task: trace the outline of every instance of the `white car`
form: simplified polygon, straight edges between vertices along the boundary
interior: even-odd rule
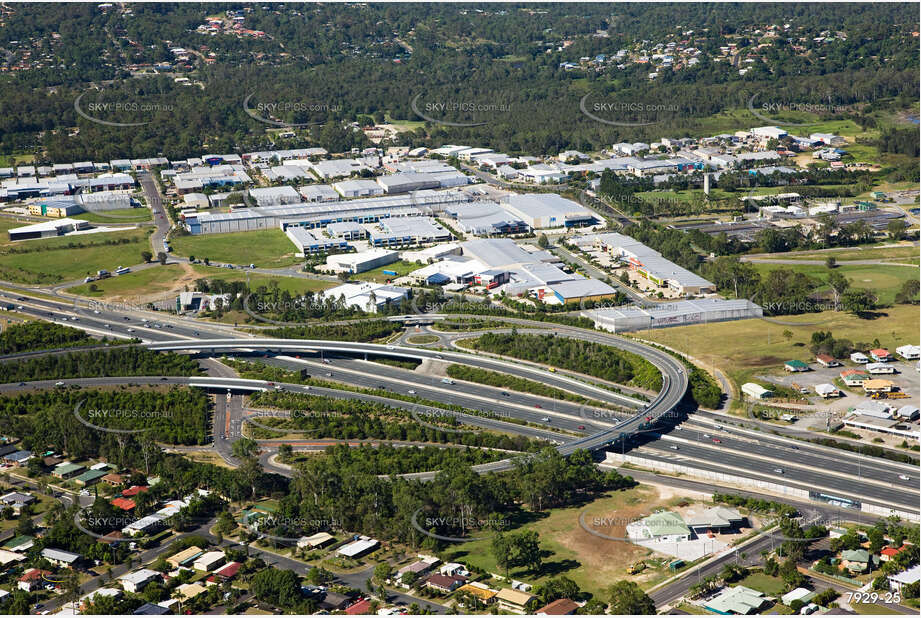
[[[415,395],[416,393],[416,391],[411,389],[407,391],[409,393],[407,394]]]
[[[775,468],[774,471],[775,473],[780,474],[784,474],[784,470],[781,468]]]
[[[550,418],[545,416],[546,417],[542,417],[541,420],[543,422],[549,422],[550,420]]]
[[[56,388],[57,387],[63,387],[65,386],[65,382],[61,381],[59,381],[55,383]]]
[[[311,390],[311,386],[309,385],[304,385],[304,390]]]
[[[905,474],[901,474],[900,476],[899,474],[899,479],[904,480],[911,480],[911,477]]]

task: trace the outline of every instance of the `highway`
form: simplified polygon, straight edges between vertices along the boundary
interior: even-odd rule
[[[754,438],[726,423],[720,446],[702,435],[716,435],[715,428],[673,431],[662,440],[656,440],[644,417],[654,415],[647,411],[618,426],[616,417],[587,421],[585,409],[568,402],[549,400],[529,394],[512,392],[469,383],[446,385],[435,377],[363,360],[365,354],[424,360],[429,363],[456,362],[529,378],[616,406],[637,405],[639,400],[533,365],[480,355],[397,345],[392,346],[346,342],[261,339],[235,332],[227,326],[195,323],[175,318],[161,319],[162,329],[140,321],[138,312],[126,312],[117,307],[101,307],[98,314],[85,309],[76,312],[61,302],[29,299],[21,311],[96,332],[142,337],[147,348],[163,350],[213,350],[233,354],[243,350],[270,352],[262,361],[291,368],[306,368],[315,378],[368,388],[382,387],[406,397],[414,389],[417,397],[490,413],[490,417],[472,416],[463,423],[479,426],[509,417],[554,428],[546,429],[504,422],[502,429],[558,442],[579,434],[585,434],[558,446],[566,454],[578,448],[598,449],[618,442],[621,433],[638,433],[642,455],[671,462],[684,462],[697,468],[717,470],[806,488],[821,487],[850,498],[883,505],[917,505],[917,493],[912,484],[899,481],[900,465],[885,460],[861,458],[859,468],[854,455],[762,433]],[[663,370],[663,390],[648,404],[656,414],[670,413],[688,385],[681,364],[668,354],[602,333],[554,325],[552,330],[559,336],[572,336],[607,344],[613,343],[641,354]],[[242,398],[236,395],[217,405],[219,416],[229,404],[242,418]],[[236,433],[220,440],[216,431],[216,448],[227,459]],[[679,450],[670,449],[669,437],[680,436],[694,444],[677,444]],[[703,415],[686,426],[692,429],[713,415]],[[63,320],[76,313],[80,321]],[[385,399],[389,405],[403,405],[395,400]],[[773,471],[780,466],[782,475]]]

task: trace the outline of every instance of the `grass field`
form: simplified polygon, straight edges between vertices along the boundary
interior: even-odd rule
[[[400,276],[403,276],[421,267],[420,263],[408,262],[401,260],[390,264],[352,276],[352,279],[364,281],[372,281],[382,283]],[[384,270],[396,272],[397,276],[384,274]]]
[[[542,574],[538,577],[524,569],[511,569],[508,575],[535,585],[552,577],[565,576],[572,579],[584,590],[597,595],[617,580],[632,579],[645,588],[668,576],[667,568],[659,569],[649,568],[637,576],[627,576],[625,570],[630,564],[648,557],[651,550],[625,542],[610,541],[588,533],[579,526],[579,515],[585,509],[585,520],[590,526],[595,517],[628,521],[651,512],[654,507],[665,505],[654,487],[641,485],[632,489],[611,493],[594,501],[586,507],[582,506],[550,510],[534,515],[532,519],[516,528],[517,531],[536,531],[540,537],[540,545],[545,554]],[[473,566],[481,568],[493,573],[504,574],[496,565],[491,548],[491,534],[481,539],[453,546],[446,551],[446,560],[463,559]],[[624,526],[598,531],[612,536],[623,536]]]
[[[183,274],[182,266],[175,264],[150,267],[146,269],[117,276],[87,284],[82,284],[69,289],[71,293],[77,294],[94,298],[117,296],[125,297],[130,296],[153,295],[170,289]],[[95,286],[96,291],[90,290],[91,286]]]
[[[250,272],[239,269],[227,269],[215,267],[208,267],[201,265],[194,265],[193,269],[200,278],[212,278],[227,281],[240,281],[249,279],[250,287],[254,289],[262,285],[269,287],[272,281],[277,282],[279,290],[286,290],[292,293],[303,293],[309,291],[322,291],[338,285],[338,282],[298,277],[282,276],[273,276]]]
[[[778,259],[824,260],[832,256],[839,262],[854,260],[866,260],[887,259],[910,258],[918,256],[918,248],[907,245],[898,247],[882,247],[850,248],[837,251],[817,251],[793,252],[773,254]]]
[[[899,615],[899,612],[891,608],[881,605],[861,603],[855,603],[850,605],[858,615]]]
[[[691,355],[707,364],[717,367],[738,384],[748,381],[753,374],[780,368],[784,360],[795,359],[811,361],[813,356],[808,347],[812,333],[819,330],[831,331],[834,336],[848,338],[854,341],[871,341],[877,337],[884,348],[891,349],[907,344],[917,344],[919,325],[919,314],[917,306],[900,305],[884,309],[876,319],[864,320],[842,312],[828,312],[782,317],[783,324],[754,319],[640,331],[633,334],[638,338],[661,343]],[[785,330],[793,334],[789,339],[784,337]]]
[[[191,235],[172,237],[170,241],[174,252],[178,255],[187,256],[194,256],[199,259],[207,258],[212,262],[230,263],[241,265],[254,264],[259,267],[274,268],[289,266],[304,262],[303,256],[296,255],[295,247],[281,230],[273,229],[223,234]]]
[[[46,284],[81,278],[102,269],[112,270],[121,265],[133,265],[142,261],[141,252],[149,249],[147,238],[151,230],[131,229],[118,232],[76,235],[15,242],[0,238],[0,278],[17,282]],[[133,241],[125,244],[111,245],[103,244],[109,240],[119,240],[124,239]],[[9,253],[14,248],[18,250],[29,249],[28,253]],[[70,245],[87,245],[84,247],[75,247]],[[0,224],[0,234],[5,231]],[[18,227],[19,224],[6,227]]]
[[[888,304],[892,303],[896,294],[904,282],[912,278],[917,279],[919,274],[915,268],[905,266],[876,264],[868,265],[849,265],[843,262],[835,270],[846,277],[853,288],[869,289],[875,293],[881,303]],[[787,269],[802,273],[815,278],[823,280],[827,279],[830,271],[824,264],[786,264],[752,263],[755,269],[763,275],[773,270],[780,269]]]
[[[150,221],[152,217],[150,211],[146,208],[130,208],[126,209],[116,209],[102,213],[86,212],[73,216],[73,218],[102,223],[133,223]]]
[[[766,575],[764,572],[753,572],[739,582],[739,585],[745,586],[762,592],[769,596],[777,597],[785,592],[785,585],[783,580],[779,577]]]

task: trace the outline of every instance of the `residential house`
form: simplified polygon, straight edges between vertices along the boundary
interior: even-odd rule
[[[73,567],[82,560],[80,554],[52,548],[46,548],[41,550],[41,556],[56,566],[62,566]]]
[[[889,576],[890,590],[901,592],[903,586],[913,584],[917,584],[921,578],[921,565],[916,565],[905,571]]]
[[[22,591],[31,592],[42,588],[47,583],[45,578],[51,575],[50,571],[41,570],[34,568],[27,570],[19,577],[17,587]]]
[[[10,492],[0,497],[0,503],[2,503],[4,507],[11,507],[16,515],[19,515],[23,507],[31,504],[35,502],[35,497],[30,494],[18,492]]]
[[[573,615],[580,607],[580,605],[568,598],[562,598],[554,601],[535,611],[535,615]]]
[[[212,571],[223,564],[227,560],[223,551],[211,551],[198,556],[193,563],[193,569],[200,571]]]
[[[773,391],[769,390],[758,384],[749,382],[742,385],[741,389],[743,394],[755,399],[765,399],[773,396]]]
[[[473,597],[480,603],[487,605],[491,604],[496,599],[497,591],[492,589],[480,582],[472,582],[462,586],[458,589],[458,593],[462,593]]]
[[[204,553],[202,549],[196,546],[192,546],[173,555],[167,558],[166,561],[175,569],[181,566],[187,566],[194,562],[198,557]]]
[[[869,358],[861,352],[855,352],[850,355],[850,360],[855,363],[861,364],[865,364],[869,362]]]
[[[857,369],[846,369],[841,371],[839,375],[846,386],[857,387],[861,387],[869,378],[869,374],[865,371]]]
[[[495,597],[499,610],[521,615],[529,613],[529,607],[531,603],[537,599],[534,595],[520,591],[508,588],[504,588],[499,590]]]
[[[784,367],[785,371],[792,372],[802,372],[810,370],[808,366],[805,362],[799,360],[789,360],[784,363]]]
[[[816,393],[824,399],[835,397],[839,397],[841,394],[838,388],[832,384],[828,383],[823,383],[815,386]]]
[[[892,356],[888,350],[880,348],[876,349],[873,349],[869,351],[870,356],[874,361],[879,362],[888,362],[894,360]]]
[[[863,573],[867,572],[871,565],[872,557],[867,549],[861,549],[852,550],[845,550],[841,552],[841,565],[847,570],[853,573]]]
[[[119,580],[126,591],[133,593],[137,593],[143,590],[149,583],[160,580],[161,576],[159,572],[149,569],[141,569],[136,571],[128,573],[120,577]]]
[[[707,601],[704,608],[718,614],[727,615],[731,614],[744,615],[757,613],[768,600],[763,593],[741,585],[725,588],[721,593]]]
[[[831,356],[827,354],[819,354],[815,357],[817,362],[824,367],[835,367],[840,366],[840,362]]]
[[[444,575],[437,573],[427,577],[424,581],[425,586],[445,594],[449,594],[467,582],[465,577],[450,575]]]

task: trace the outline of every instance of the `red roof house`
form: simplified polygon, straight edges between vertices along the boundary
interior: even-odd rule
[[[362,599],[348,607],[344,610],[346,614],[351,615],[364,615],[369,614],[370,603],[371,602],[365,599]]]

